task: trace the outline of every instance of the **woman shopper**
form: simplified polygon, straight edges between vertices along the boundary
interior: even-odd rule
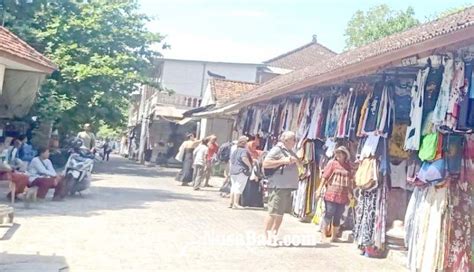
[[[176,159],[182,161],[182,170],[178,175],[176,179],[182,182],[182,186],[188,186],[188,182],[189,183],[193,181],[193,154],[194,150],[199,142],[200,141],[196,141],[194,134],[187,134],[187,140],[183,142],[179,149],[178,156],[177,154]]]
[[[230,177],[232,185],[231,184],[230,208],[240,209],[243,207],[239,205],[240,199],[250,175],[250,171],[252,167],[250,156],[246,147],[248,140],[247,136],[242,136],[238,139],[236,149],[231,153],[230,160]]]
[[[324,199],[325,203],[325,212],[321,227],[322,237],[327,237],[328,229],[331,228],[331,242],[336,242],[340,224],[340,221],[346,206],[352,197],[352,192],[354,185],[353,171],[349,162],[350,158],[350,153],[345,146],[341,146],[335,149],[335,157],[328,163],[323,172],[321,184],[318,190],[318,195],[320,195],[325,187]]]
[[[40,199],[44,199],[46,196],[50,188],[55,188],[54,196],[52,201],[57,201],[61,200],[65,197],[66,193],[66,187],[64,183],[64,177],[57,174],[49,158],[50,153],[48,148],[41,147],[38,151],[39,155],[32,160],[28,168],[29,179],[30,183],[30,187],[36,186],[38,187],[37,196]]]

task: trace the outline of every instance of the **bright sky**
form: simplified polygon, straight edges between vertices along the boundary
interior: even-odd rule
[[[375,5],[387,2],[394,9],[405,9],[409,6],[414,7],[416,16],[422,21],[431,16],[449,8],[468,4],[469,0],[420,0],[412,1],[404,0],[388,1],[362,0],[208,0],[139,0],[142,11],[156,18],[149,26],[150,30],[158,32],[167,36],[166,41],[172,48],[161,52],[168,58],[259,63],[310,42],[313,34],[316,34],[320,43],[337,52],[341,52],[345,44],[344,32],[347,23],[355,11],[359,9],[366,10]]]

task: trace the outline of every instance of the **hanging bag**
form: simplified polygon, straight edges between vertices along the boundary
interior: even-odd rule
[[[435,185],[443,181],[445,177],[446,173],[445,168],[445,161],[444,159],[440,159],[432,162],[424,161],[419,172],[417,175],[417,179],[425,183]]]
[[[421,146],[419,152],[419,158],[423,161],[430,161],[435,160],[438,143],[438,133],[431,133],[423,137]]]
[[[359,166],[355,176],[355,185],[359,188],[363,189],[364,190],[370,190],[373,188],[377,187],[377,179],[378,173],[377,164],[377,160],[373,158],[367,158],[363,159]]]

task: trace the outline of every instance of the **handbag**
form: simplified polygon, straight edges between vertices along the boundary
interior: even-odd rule
[[[377,187],[378,175],[377,164],[377,160],[373,158],[365,158],[360,164],[355,176],[355,185],[360,188],[364,190],[369,190],[374,188]]]
[[[423,162],[423,163],[420,170],[417,175],[417,179],[425,183],[427,183],[435,185],[443,181],[445,177],[446,174],[445,161],[444,159],[440,159],[432,162]]]
[[[179,150],[176,156],[175,157],[176,160],[180,162],[184,161],[183,160],[184,154],[184,149],[183,144],[179,149]]]

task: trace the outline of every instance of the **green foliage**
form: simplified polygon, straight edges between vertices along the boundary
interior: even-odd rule
[[[465,4],[457,7],[453,7],[439,13],[431,15],[426,18],[427,21],[430,21],[443,18],[450,15],[461,11],[467,8],[472,6],[472,4]]]
[[[406,30],[419,24],[419,21],[415,18],[415,14],[413,8],[409,7],[404,11],[395,11],[391,9],[385,3],[374,7],[365,12],[360,10],[356,12],[348,23],[345,33],[346,41],[346,49],[353,49],[377,40],[383,37]]]
[[[124,125],[128,104],[127,100],[140,84],[146,84],[160,88],[147,77],[152,66],[152,61],[160,56],[159,52],[152,50],[151,45],[162,42],[163,36],[148,31],[145,25],[151,18],[138,12],[137,0],[95,0],[85,1],[63,0],[34,0],[30,6],[23,0],[16,4],[14,0],[6,0],[9,4],[6,26],[47,55],[60,68],[47,81],[42,88],[33,113],[58,122],[57,127],[64,131],[76,130],[82,123],[91,123],[98,128],[101,122],[113,128]]]
[[[115,128],[113,128],[109,126],[103,122],[101,122],[96,136],[99,138],[104,139],[108,138],[109,139],[115,139],[119,137],[120,134],[121,136],[121,131]]]

